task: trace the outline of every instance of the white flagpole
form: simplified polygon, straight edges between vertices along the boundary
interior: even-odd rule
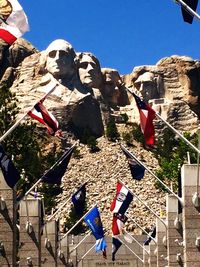
[[[166,229],[167,231],[167,226],[165,222],[163,222],[165,221],[161,219],[154,210],[151,209],[145,202],[140,199],[140,197],[139,197],[128,188],[120,179],[118,179],[120,183],[126,187],[129,192],[139,200],[142,204],[146,206],[149,211],[151,211],[151,213],[153,213],[158,219],[159,220],[162,222]]]
[[[128,153],[130,157],[132,157],[143,167],[155,178],[162,184],[165,188],[179,200],[182,205],[182,199],[176,194],[164,183],[147,167],[138,159],[137,160],[136,156],[131,153],[122,145],[120,146],[124,148],[123,149],[127,152],[127,155]]]
[[[176,0],[176,2],[179,2],[183,7],[183,9],[184,7],[186,11],[189,11],[187,12],[193,15],[193,16],[200,20],[200,15],[188,6],[184,1],[180,0]]]
[[[70,251],[69,250],[69,254],[70,254],[79,247],[84,240],[91,234],[91,230],[89,230],[89,232],[83,237],[85,238],[82,238],[80,242]]]
[[[129,217],[128,218],[128,219],[135,223],[141,230],[145,232],[145,234],[146,234],[152,239],[155,244],[157,244],[156,240],[154,239],[156,238],[154,238],[142,227],[133,219]]]
[[[117,237],[121,243],[125,245],[132,253],[133,254],[142,262],[144,263],[144,260],[139,257],[131,248],[118,237]],[[143,248],[143,247],[142,246],[142,248]]]
[[[22,120],[23,121],[30,111],[34,110],[35,105],[40,101],[44,99],[50,95],[55,89],[57,85],[57,83],[50,91],[45,94],[44,95],[41,99],[36,102],[24,115],[9,128],[9,130],[0,137],[0,143],[16,128],[19,124]]]

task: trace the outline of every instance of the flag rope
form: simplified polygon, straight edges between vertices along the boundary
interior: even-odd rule
[[[133,158],[142,166],[155,178],[162,184],[165,188],[179,200],[182,206],[182,199],[176,194],[161,180],[147,167],[134,155],[127,150],[126,149],[122,144],[120,144],[121,148],[122,146],[124,150],[125,149],[127,154],[129,154],[129,156]]]
[[[180,2],[178,3],[182,5],[180,6],[184,6],[183,7],[189,14],[194,16],[195,17],[200,20],[200,15],[187,5],[184,1],[180,0],[175,0],[176,2]]]
[[[39,99],[25,114],[17,121],[9,128],[9,130],[0,137],[0,143],[16,128],[19,124],[22,120],[23,121],[30,111],[33,111],[36,104],[42,100],[48,97],[56,88],[58,84],[58,82],[53,88],[48,91],[50,92],[48,92],[42,96],[43,97]]]

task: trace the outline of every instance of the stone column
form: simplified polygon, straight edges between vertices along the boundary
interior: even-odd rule
[[[195,246],[198,245],[198,237],[200,241],[200,221],[199,208],[195,208],[192,199],[194,195],[197,190],[197,164],[184,164],[181,169],[182,183],[183,207],[183,229],[184,251],[184,267],[200,267],[200,246]]]
[[[44,267],[57,267],[57,259],[58,233],[58,221],[54,220],[47,222],[46,223],[43,228],[43,233],[41,243],[41,266]]]
[[[144,263],[143,261],[143,267],[149,267],[149,254],[148,255],[147,250],[149,252],[149,246],[147,245],[143,245],[143,246],[145,249],[143,249],[143,259]],[[146,249],[146,251],[144,250]]]
[[[167,223],[168,227],[167,232],[167,245],[168,265],[170,267],[181,267],[180,263],[182,262],[183,258],[183,236],[182,225],[182,221],[180,217],[182,218],[182,214],[179,214],[179,219],[178,216],[178,200],[175,196],[171,195],[167,195],[166,201],[167,209]]]
[[[14,205],[15,201],[15,194],[14,190],[9,187],[6,183],[3,176],[1,169],[0,171],[0,266],[3,267],[11,266],[14,267],[16,266],[16,257],[18,244],[16,236],[17,231],[16,226],[16,213]]]
[[[20,251],[19,255],[20,257],[20,267],[31,266],[37,267],[41,267],[41,224],[42,220],[41,216],[41,199],[27,198],[27,200],[25,200],[21,201],[20,206]]]
[[[162,267],[166,266],[167,262],[166,260],[167,254],[167,245],[165,241],[166,241],[167,235],[167,229],[165,225],[157,218],[156,219],[156,231],[157,249],[157,267]]]
[[[154,244],[150,243],[149,246],[149,267],[157,267],[157,251],[156,253],[157,246]]]

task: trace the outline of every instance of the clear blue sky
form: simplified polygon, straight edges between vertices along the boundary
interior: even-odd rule
[[[117,69],[122,74],[131,73],[133,68],[140,65],[153,65],[162,58],[174,55],[185,55],[190,56],[195,59],[200,59],[200,22],[196,18],[191,25],[183,22],[180,6],[175,4],[173,0],[56,0],[19,0],[25,11],[28,17],[30,26],[30,31],[23,36],[40,50],[45,49],[51,41],[60,38],[64,39],[71,43],[76,52],[92,52],[99,60],[102,67],[108,67]]]

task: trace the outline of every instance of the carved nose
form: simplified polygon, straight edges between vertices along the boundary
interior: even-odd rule
[[[56,60],[59,59],[59,51],[56,51],[54,59]]]
[[[88,64],[87,69],[88,72],[92,70],[93,70],[93,69],[92,65]]]

